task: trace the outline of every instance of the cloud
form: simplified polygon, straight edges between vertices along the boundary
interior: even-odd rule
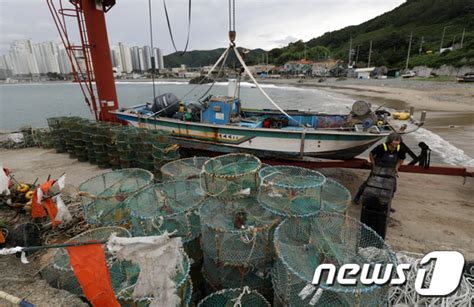
[[[323,34],[350,25],[359,24],[394,8],[404,2],[404,0],[288,0],[236,0],[236,19],[237,43],[248,48],[260,48],[269,49],[282,46],[299,39],[308,40]],[[59,37],[45,1],[28,0],[28,5],[19,5],[17,0],[0,0],[0,30],[1,42],[5,43],[10,35],[19,35],[23,38],[31,38],[35,42],[52,40],[57,41]],[[191,31],[189,50],[203,50],[224,47],[228,45],[228,1],[218,0],[193,1]],[[106,15],[109,40],[112,45],[122,42],[127,45],[150,45],[150,39],[148,13],[148,0],[120,0]],[[179,49],[183,48],[186,40],[188,20],[188,0],[166,1],[176,44]],[[158,0],[152,0],[153,32],[155,46],[161,48],[166,54],[174,51],[170,39],[162,2]],[[10,42],[15,38],[9,38]]]

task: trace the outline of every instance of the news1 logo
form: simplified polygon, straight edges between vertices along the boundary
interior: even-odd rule
[[[456,251],[434,251],[425,255],[419,263],[420,267],[417,272],[415,282],[415,289],[419,295],[426,296],[447,296],[454,292],[459,286],[463,272],[465,260],[462,254]],[[384,285],[388,283],[392,285],[402,285],[407,281],[405,271],[410,269],[410,264],[406,263],[398,264],[395,269],[393,264],[387,264],[383,273],[383,264],[363,264],[362,267],[358,264],[350,263],[342,265],[337,271],[335,264],[330,263],[326,263],[318,266],[315,271],[312,282],[313,285],[319,285],[323,271],[327,272],[325,286],[333,286],[336,278],[339,285],[355,285],[359,282],[366,286],[377,285]],[[429,282],[427,282],[428,271],[425,267],[434,260],[435,262]]]

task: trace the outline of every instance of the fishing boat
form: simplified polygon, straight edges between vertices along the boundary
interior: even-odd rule
[[[171,93],[164,94],[156,98],[153,104],[145,104],[123,109],[113,112],[118,118],[136,127],[169,131],[177,144],[184,148],[226,153],[239,152],[247,152],[262,157],[300,158],[311,157],[334,159],[350,159],[360,154],[382,138],[397,129],[389,123],[390,117],[388,112],[379,110],[373,112],[370,104],[364,101],[355,101],[349,114],[328,114],[311,111],[267,109],[242,109],[240,99],[231,95],[236,92],[232,87],[234,82],[229,82],[229,96],[209,96],[202,100],[184,103]]]

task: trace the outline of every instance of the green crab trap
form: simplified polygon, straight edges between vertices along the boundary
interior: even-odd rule
[[[316,213],[321,208],[322,188],[326,181],[325,176],[319,172],[299,167],[287,166],[271,166],[263,169],[259,172],[260,184],[258,195],[258,201],[264,208],[276,214],[283,216],[303,216]]]
[[[231,200],[222,200],[214,198],[210,198],[205,200],[200,210],[202,241],[203,252],[219,264],[246,266],[256,266],[263,263],[269,263],[273,257],[273,232],[274,228],[280,220],[279,217],[266,210],[258,206],[255,198],[250,198]]]
[[[186,253],[183,253],[183,259],[179,266],[176,267],[176,273],[172,278],[172,279],[176,286],[176,293],[182,302],[177,306],[185,307],[192,306],[192,295],[193,289],[191,280],[189,276],[190,268],[190,262]],[[138,278],[139,270],[138,266],[134,265],[131,265],[127,268],[134,273],[128,275],[133,277],[128,279],[127,284],[115,293],[121,306],[148,307],[154,298],[153,296],[134,298],[133,295],[134,289]]]
[[[67,151],[66,140],[66,134],[67,130],[66,127],[66,123],[71,117],[52,117],[47,119],[48,125],[52,135],[53,144],[55,149],[57,153],[63,153]],[[79,119],[76,116],[75,119]]]
[[[75,276],[70,264],[69,256],[65,248],[59,248],[55,253],[52,260],[52,263],[41,271],[41,275],[51,286],[68,291],[76,295],[82,296],[83,292],[81,287]],[[113,232],[119,237],[131,237],[131,234],[124,228],[112,226],[92,229],[87,231],[72,238],[64,243],[70,243],[94,241],[102,241],[107,240]],[[119,262],[106,248],[104,248],[107,264],[111,279],[113,289],[117,291],[123,287],[124,283],[127,284],[127,278],[126,269],[123,262]]]
[[[202,171],[202,167],[209,158],[207,157],[200,157],[194,156],[194,157],[176,160],[167,163],[161,167],[162,182],[179,180],[192,179],[199,178]]]
[[[330,178],[326,178],[326,180],[322,187],[320,209],[322,211],[328,211],[340,213],[345,214],[352,200],[351,195],[347,188],[342,185],[336,181]]]
[[[247,154],[235,153],[237,154],[229,154],[216,157],[210,159],[204,163],[201,178],[201,185],[208,195],[224,199],[232,199],[248,197],[256,194],[259,182],[258,173],[262,165],[261,161],[255,156]]]
[[[396,264],[396,258],[388,245],[370,228],[356,220],[334,212],[319,212],[312,216],[296,218],[287,218],[276,228],[274,241],[277,259],[272,270],[272,281],[275,294],[275,301],[283,306],[306,306],[310,304],[320,306],[382,306],[387,304],[389,285],[364,285],[360,282],[361,274],[353,275],[357,280],[356,285],[340,285],[335,277],[333,285],[329,285],[328,278],[331,274],[323,274],[319,286],[311,285],[318,264],[333,264],[335,268],[335,274],[342,265],[349,263],[358,264],[362,267],[365,263],[373,265],[381,265],[383,273],[388,264]]]
[[[229,306],[252,307],[271,307],[270,303],[259,293],[257,291],[251,290],[247,287],[242,288],[226,289],[211,294],[199,302],[198,307],[214,307]]]
[[[268,297],[272,297],[271,271],[270,268],[272,263],[263,264],[257,267],[248,267],[233,265],[227,265],[222,263],[218,263],[204,253],[203,255],[202,274],[206,283],[210,286],[211,292],[227,288],[241,288],[245,286],[258,291]]]
[[[200,187],[198,180],[182,180],[152,185],[128,198],[124,205],[130,212],[132,224],[132,232],[134,236],[145,236],[160,235],[166,231],[182,238],[183,242],[188,242],[198,237],[200,233],[200,220],[198,214],[199,208],[203,201],[205,196]]]
[[[79,186],[80,195],[84,213],[84,217],[87,223],[93,225],[98,226],[119,225],[127,223],[130,219],[128,209],[122,204],[125,199],[139,190],[149,185],[153,182],[153,174],[143,169],[124,169],[106,173],[90,178]]]

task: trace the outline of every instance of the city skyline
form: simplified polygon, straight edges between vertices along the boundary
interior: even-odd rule
[[[15,75],[38,75],[50,73],[55,73],[65,75],[72,73],[73,71],[67,51],[63,44],[51,41],[35,43],[30,39],[22,39],[13,41],[8,52],[0,55],[0,68],[4,74]],[[164,63],[163,54],[160,48],[154,46],[153,51],[149,45],[139,46],[128,46],[120,42],[116,45],[110,47],[112,65],[116,73],[129,74],[133,72],[140,73],[147,72],[153,68],[152,55],[155,61],[154,66],[156,70],[164,68]],[[85,64],[82,56],[76,52],[79,61],[75,64],[76,70],[85,71]],[[79,70],[76,66],[79,65]]]

